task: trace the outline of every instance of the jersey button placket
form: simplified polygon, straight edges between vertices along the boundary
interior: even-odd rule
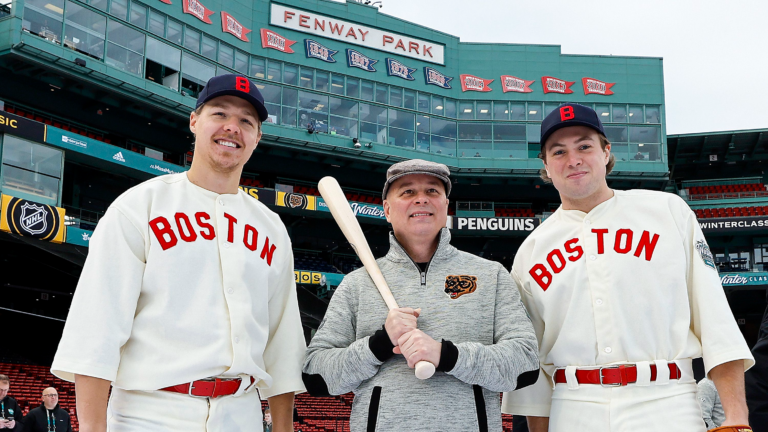
[[[584,219],[583,230],[584,245],[587,256],[586,266],[590,293],[593,305],[592,310],[598,349],[597,356],[598,364],[605,363],[601,359],[612,353],[612,348],[606,345],[612,344],[611,329],[613,325],[609,308],[605,304],[605,300],[608,296],[605,278],[606,265],[608,265],[606,255],[607,251],[604,247],[603,254],[598,254],[597,235],[591,231],[595,226],[593,219],[588,217]]]

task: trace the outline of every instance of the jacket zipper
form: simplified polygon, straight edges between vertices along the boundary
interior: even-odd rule
[[[437,248],[433,255],[427,263],[424,271],[422,273],[421,269],[415,261],[408,254],[403,247],[395,237],[395,242],[400,246],[406,256],[407,256],[417,269],[420,274],[420,281],[422,287],[426,286],[426,278],[428,270],[432,260],[437,252]],[[439,250],[439,243],[438,248]]]

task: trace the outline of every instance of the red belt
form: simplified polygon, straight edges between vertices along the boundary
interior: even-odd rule
[[[597,384],[606,386],[624,386],[637,382],[637,367],[634,365],[616,365],[602,367],[598,369],[576,369],[576,379],[579,384]],[[669,363],[670,379],[679,379],[681,376],[681,372],[675,363]],[[555,383],[566,383],[565,369],[558,369],[555,373]],[[657,376],[657,371],[655,363],[650,365],[651,374],[650,381],[655,381]]]
[[[240,378],[228,379],[222,379],[216,378],[208,380],[201,380],[160,389],[160,390],[185,394],[195,397],[207,397],[214,398],[222,396],[234,395],[238,390],[242,381]],[[251,385],[255,382],[255,378],[250,377]]]

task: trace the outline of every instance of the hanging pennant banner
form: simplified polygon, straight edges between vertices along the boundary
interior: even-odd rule
[[[214,12],[208,9],[197,0],[183,0],[183,12],[194,16],[204,22],[208,24],[212,24],[210,17]]]
[[[446,89],[452,89],[451,85],[449,84],[454,78],[446,76],[435,69],[428,67],[424,67],[425,79],[426,84],[431,84]]]
[[[489,92],[493,90],[487,86],[494,81],[493,79],[489,80],[484,79],[471,75],[465,74],[461,74],[460,77],[463,92],[470,91],[485,92]]]
[[[262,28],[261,33],[262,48],[269,48],[277,50],[282,52],[289,53],[294,53],[293,49],[290,47],[297,42],[295,41],[289,40],[270,30]]]
[[[347,49],[347,58],[349,67],[354,67],[359,68],[366,71],[372,72],[376,72],[376,69],[372,66],[378,62],[378,60],[374,60],[368,57],[357,51],[351,49]]]
[[[614,94],[611,88],[616,83],[608,83],[591,78],[584,77],[582,80],[584,94],[591,94],[610,95]]]
[[[411,81],[416,79],[411,74],[418,69],[408,67],[402,63],[394,59],[390,58],[386,58],[387,70],[387,74],[390,76],[394,76],[399,77],[403,79]]]
[[[305,52],[307,58],[315,58],[327,62],[331,63],[335,63],[336,61],[333,57],[339,50],[332,50],[313,40],[305,39]]]
[[[542,85],[544,93],[553,93],[570,94],[574,92],[570,88],[575,82],[564,81],[557,78],[546,76],[542,76]]]
[[[252,30],[246,28],[236,20],[233,16],[226,12],[222,11],[221,13],[222,19],[222,30],[233,35],[242,41],[249,42],[249,40],[246,35],[252,31]]]
[[[159,0],[162,2],[166,4],[172,4],[171,0]]]
[[[508,92],[531,93],[533,90],[528,87],[536,81],[530,81],[515,77],[514,76],[502,75],[501,80],[503,92]]]

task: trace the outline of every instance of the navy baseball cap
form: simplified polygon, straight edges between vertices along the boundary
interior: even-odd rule
[[[196,105],[196,109],[206,102],[214,98],[227,95],[239,97],[247,101],[253,105],[257,112],[261,122],[265,122],[268,117],[268,112],[264,104],[264,99],[260,92],[254,83],[249,80],[246,76],[238,74],[226,74],[211,78],[199,94]]]
[[[605,133],[604,128],[596,112],[591,108],[580,104],[568,103],[559,106],[547,116],[542,122],[540,143],[542,151],[548,138],[556,131],[564,127],[577,126],[584,126],[593,129],[605,137]]]

